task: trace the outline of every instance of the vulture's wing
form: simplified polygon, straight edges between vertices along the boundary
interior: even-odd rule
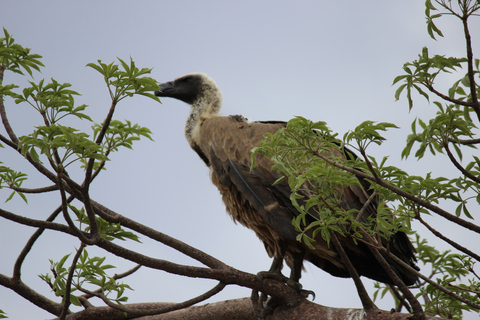
[[[281,176],[270,170],[272,163],[265,157],[259,157],[254,172],[250,171],[251,163],[251,150],[263,140],[266,133],[274,133],[285,126],[284,122],[272,123],[251,123],[240,121],[234,117],[212,117],[204,120],[201,126],[200,140],[200,148],[208,159],[212,170],[212,180],[219,188],[229,211],[235,220],[255,230],[265,224],[279,234],[274,236],[294,241],[297,234],[291,224],[295,212],[289,198],[290,192],[285,189],[282,193],[271,185]],[[239,210],[252,206],[250,215],[246,215]]]
[[[253,230],[264,243],[270,256],[285,257],[289,265],[292,261],[294,252],[305,251],[307,260],[335,276],[348,277],[348,272],[335,249],[318,236],[312,244],[314,250],[296,241],[297,233],[292,224],[292,220],[298,213],[291,203],[290,198],[291,190],[285,181],[274,185],[281,175],[271,170],[272,162],[261,154],[256,160],[256,165],[251,171],[251,150],[260,144],[267,132],[273,134],[287,125],[283,122],[247,122],[237,117],[217,117],[205,118],[201,124],[197,150],[201,151],[211,167],[212,181],[219,189],[228,210],[234,220]],[[379,265],[366,246],[355,244],[351,237],[339,237],[342,246],[360,274],[387,283],[392,282]],[[369,197],[368,182],[360,180],[360,185],[345,186],[342,192],[342,206],[346,209],[361,209]],[[390,243],[385,245],[394,253],[405,261],[412,261],[413,256],[411,244],[405,234],[399,233],[392,237]],[[365,216],[375,215],[378,203],[375,199],[366,209]],[[409,284],[413,282],[402,275],[402,270],[389,261],[392,266]],[[338,156],[344,156],[337,149],[331,152],[339,152]]]

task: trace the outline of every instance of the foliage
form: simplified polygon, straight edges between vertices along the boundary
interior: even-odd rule
[[[70,303],[80,307],[85,296],[97,296],[107,302],[111,300],[119,305],[129,299],[125,294],[125,289],[131,289],[129,285],[120,283],[117,276],[108,276],[108,271],[115,267],[106,263],[106,257],[91,257],[85,249],[87,244],[93,244],[96,234],[108,241],[119,240],[133,240],[139,242],[139,235],[125,229],[120,222],[108,221],[96,214],[88,194],[88,187],[106,164],[110,153],[119,151],[123,147],[132,149],[133,143],[143,137],[152,140],[150,130],[127,120],[123,121],[113,119],[113,114],[118,103],[124,99],[136,95],[142,95],[160,102],[151,92],[159,87],[154,79],[147,77],[151,70],[147,68],[138,69],[133,60],[128,63],[118,58],[120,65],[114,63],[106,64],[100,61],[86,65],[102,74],[107,85],[112,101],[109,112],[103,122],[95,123],[89,115],[87,105],[76,105],[75,98],[79,93],[71,89],[71,84],[59,82],[52,78],[49,83],[43,79],[37,82],[29,81],[30,86],[17,93],[18,86],[14,84],[3,85],[4,75],[6,71],[33,76],[33,70],[39,71],[43,66],[40,55],[31,53],[30,49],[24,48],[15,42],[9,33],[4,29],[5,37],[0,39],[0,105],[3,119],[5,116],[4,97],[10,96],[16,104],[25,104],[31,106],[36,113],[40,114],[42,123],[34,128],[32,133],[17,138],[6,120],[4,124],[10,139],[1,135],[1,141],[19,152],[36,168],[50,179],[55,185],[37,189],[26,189],[21,186],[28,178],[27,174],[6,166],[0,166],[0,188],[8,188],[13,191],[6,201],[18,193],[26,203],[30,193],[42,193],[56,190],[62,194],[62,204],[57,214],[62,212],[73,233],[77,235],[81,242],[72,260],[69,253],[57,262],[50,260],[52,274],[43,274],[39,277],[48,284],[57,297],[62,297],[63,313],[64,317]],[[76,164],[84,170],[85,176],[83,184],[77,184],[71,180],[67,170]],[[92,123],[92,133],[84,132],[69,126],[71,117]],[[66,190],[77,198],[82,206],[73,206],[66,196]],[[52,175],[44,165],[49,165],[53,171]],[[76,217],[77,223],[72,223],[71,214]],[[0,309],[0,317],[6,317]],[[34,242],[37,236],[31,236]],[[70,266],[66,265],[70,259]],[[84,296],[77,295],[76,291]]]
[[[112,265],[104,264],[106,257],[89,257],[88,253],[84,248],[77,262],[73,265],[74,271],[72,281],[73,288],[71,292],[78,290],[86,294],[90,294],[96,290],[86,289],[89,285],[95,288],[107,297],[112,292],[116,293],[116,297],[112,299],[118,303],[126,302],[129,298],[124,295],[126,289],[132,290],[130,286],[126,284],[120,283],[113,277],[109,276],[105,271],[116,267]],[[69,254],[63,257],[60,261],[56,262],[50,260],[52,275],[48,274],[42,274],[38,276],[49,285],[56,296],[61,297],[66,301],[66,296],[68,277],[70,270],[65,264],[70,256]],[[68,298],[73,305],[81,306],[81,302],[76,295],[70,294]]]
[[[473,223],[472,209],[480,204],[480,159],[471,153],[480,142],[476,132],[480,118],[479,60],[473,57],[467,20],[480,12],[479,1],[463,0],[454,3],[444,0],[426,0],[427,33],[433,38],[443,36],[435,21],[446,14],[458,17],[464,26],[467,52],[465,57],[448,57],[430,54],[425,47],[417,59],[402,66],[404,73],[394,79],[397,101],[405,93],[409,109],[413,108],[416,92],[431,102],[438,110],[435,118],[427,120],[415,119],[401,156],[421,159],[428,153],[438,156],[446,155],[459,173],[458,177],[415,176],[387,163],[389,158],[377,159],[367,154],[371,145],[381,145],[386,142],[385,131],[397,128],[393,123],[365,121],[341,137],[330,130],[325,122],[313,122],[300,117],[291,120],[285,129],[267,137],[265,142],[253,151],[253,162],[257,153],[270,157],[276,169],[285,175],[275,183],[288,183],[292,190],[291,201],[300,213],[292,222],[299,233],[298,239],[310,246],[318,235],[330,243],[335,241],[334,234],[341,234],[388,254],[381,241],[399,231],[411,233],[412,220],[420,222],[436,236],[450,244],[454,249],[440,252],[416,235],[415,243],[422,269],[431,272],[410,289],[416,290],[412,301],[407,287],[378,285],[374,298],[392,293],[398,303],[397,310],[404,306],[411,307],[417,315],[423,311],[416,309],[415,301],[422,300],[425,312],[458,319],[464,311],[478,310],[480,305],[480,278],[475,271],[475,264],[480,258],[478,254],[445,237],[422,219],[426,215],[438,215],[473,232],[480,233],[480,227]],[[198,250],[109,210],[90,198],[89,187],[106,166],[111,153],[120,151],[123,147],[131,149],[134,142],[144,137],[152,139],[150,130],[127,120],[119,121],[113,117],[118,104],[125,99],[139,95],[159,101],[151,92],[158,88],[157,81],[147,76],[152,69],[137,67],[133,60],[107,64],[99,60],[86,66],[100,73],[104,80],[111,99],[110,108],[103,121],[94,122],[86,105],[76,105],[75,98],[79,95],[69,83],[60,83],[54,79],[29,82],[29,86],[20,90],[16,84],[4,84],[4,74],[9,71],[30,77],[43,66],[40,56],[16,43],[6,29],[0,41],[0,113],[7,136],[0,135],[0,146],[21,154],[32,167],[51,181],[52,185],[34,189],[24,188],[29,175],[10,167],[0,165],[0,187],[12,190],[6,201],[18,194],[26,203],[31,193],[59,192],[61,199],[59,207],[45,220],[32,219],[0,209],[0,216],[37,229],[19,255],[14,267],[11,289],[27,295],[21,276],[21,268],[27,254],[46,228],[78,238],[79,246],[58,261],[50,260],[50,272],[39,275],[61,301],[57,303],[31,294],[26,299],[55,306],[47,311],[64,319],[71,304],[88,308],[90,297],[98,297],[108,306],[129,314],[156,314],[182,308],[204,300],[223,289],[227,283],[248,286],[271,295],[274,284],[264,285],[254,275],[250,278]],[[176,274],[218,280],[219,284],[207,293],[174,306],[149,311],[126,309],[122,305],[128,298],[125,294],[131,287],[118,279],[136,271],[141,264]],[[118,240],[131,240],[139,242],[139,234],[165,244],[189,256],[209,268],[185,266],[139,254],[117,245]],[[11,97],[16,104],[29,105],[41,121],[30,134],[17,137],[6,118],[5,97]],[[375,215],[364,215],[367,205],[360,210],[342,207],[341,189],[354,185],[367,187],[369,200],[378,203]],[[109,275],[113,267],[104,257],[90,256],[86,246],[95,246],[139,264],[135,268],[121,275]],[[446,73],[457,74],[465,70],[446,93],[439,92],[435,86],[437,79]],[[91,131],[87,132],[71,127],[72,119],[85,121],[91,124]],[[83,181],[74,181],[68,172],[81,168]],[[454,214],[442,209],[452,204],[456,207]],[[61,213],[66,223],[54,222]],[[0,280],[4,286],[6,276],[0,275]],[[277,290],[288,290],[282,283]],[[0,319],[7,316],[0,309]]]
[[[478,311],[480,304],[480,278],[473,269],[480,256],[460,244],[446,238],[423,220],[424,215],[437,214],[474,232],[480,233],[480,227],[470,222],[473,218],[471,212],[480,202],[480,160],[468,150],[476,150],[480,140],[476,138],[480,115],[480,107],[478,97],[480,93],[479,60],[473,57],[467,19],[480,11],[480,3],[476,1],[459,1],[456,5],[449,1],[434,1],[426,0],[427,31],[431,37],[444,36],[434,21],[447,13],[460,19],[465,27],[465,36],[467,43],[466,57],[447,57],[440,55],[431,56],[427,48],[423,48],[418,59],[403,66],[404,74],[395,78],[393,83],[399,85],[394,97],[398,100],[406,92],[409,110],[413,108],[414,91],[430,102],[432,93],[439,100],[432,103],[438,110],[435,117],[427,121],[415,119],[411,125],[412,132],[407,138],[401,157],[408,158],[412,152],[417,159],[422,159],[427,151],[434,155],[445,154],[460,174],[455,178],[435,177],[429,172],[424,176],[411,175],[399,168],[387,164],[388,157],[379,160],[367,154],[367,148],[373,144],[380,145],[385,142],[384,131],[398,127],[391,123],[379,123],[365,121],[339,139],[337,134],[331,131],[324,122],[314,122],[298,117],[289,121],[286,128],[272,135],[268,135],[260,147],[253,150],[252,160],[260,153],[270,158],[274,164],[274,169],[283,174],[292,189],[291,201],[301,214],[292,222],[300,233],[299,240],[310,246],[317,234],[327,241],[331,241],[331,232],[336,232],[380,249],[378,241],[369,243],[367,233],[372,239],[377,235],[387,238],[398,230],[411,233],[412,220],[416,220],[423,224],[436,236],[450,244],[458,253],[450,251],[440,252],[416,235],[415,244],[419,260],[430,273],[422,281],[411,288],[417,290],[416,298],[422,299],[425,312],[455,319],[461,318],[463,311]],[[339,190],[349,185],[360,183],[367,187],[370,197],[388,201],[388,209],[385,202],[380,202],[376,216],[370,221],[362,221],[357,218],[368,205],[360,210],[346,210],[342,208]],[[444,95],[435,88],[436,79],[446,73],[459,74],[463,69],[467,69]],[[376,298],[390,292],[399,304],[405,304],[399,298],[400,294],[407,296],[405,290],[377,284]],[[441,207],[456,206],[455,213],[450,213]],[[434,13],[438,11],[437,7],[446,12]]]

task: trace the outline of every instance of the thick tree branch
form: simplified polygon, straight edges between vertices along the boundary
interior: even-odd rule
[[[305,299],[295,308],[278,308],[274,310],[273,314],[266,318],[269,320],[276,319],[328,320],[360,319],[379,320],[407,320],[411,318],[412,314],[400,313],[392,313],[389,311],[375,310],[366,311],[362,309],[342,308],[332,308],[313,303]],[[136,320],[228,320],[236,319],[251,320],[258,320],[253,310],[250,298],[242,298],[238,299],[223,301],[198,306],[194,306],[164,314],[144,317],[132,318]],[[94,320],[98,319],[107,320],[126,320],[127,318],[121,311],[106,307],[92,307],[80,312],[71,314],[66,317],[66,320]],[[141,304],[129,304],[126,306],[146,309],[162,307],[171,305],[171,303],[143,303]],[[430,316],[426,316],[426,320],[441,320],[441,318]]]
[[[158,241],[194,259],[211,268],[226,268],[228,266],[219,260],[185,243],[156,230],[121,215],[92,200],[92,204],[96,213],[109,222],[121,223],[121,225],[131,229],[154,240]]]
[[[34,304],[40,308],[49,312],[55,315],[60,315],[62,308],[62,304],[55,302],[36,292],[36,291],[29,287],[20,280],[8,277],[0,273],[0,285],[11,289],[18,294],[27,300]]]

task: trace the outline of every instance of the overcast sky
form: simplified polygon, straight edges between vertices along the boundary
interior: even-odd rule
[[[102,121],[109,107],[109,96],[101,75],[84,65],[99,59],[107,63],[132,57],[139,67],[154,68],[151,76],[161,82],[192,72],[205,72],[215,80],[223,92],[223,114],[242,114],[252,120],[287,120],[296,115],[327,122],[330,127],[342,134],[365,120],[393,122],[402,128],[388,133],[388,142],[369,151],[376,156],[390,156],[391,163],[415,174],[433,173],[448,175],[441,161],[400,161],[400,153],[412,121],[417,115],[424,118],[436,111],[420,98],[410,114],[405,97],[395,103],[393,78],[402,73],[402,64],[416,58],[424,45],[433,53],[463,56],[462,28],[451,16],[438,23],[447,38],[435,42],[426,35],[423,1],[413,0],[365,1],[39,1],[3,0],[0,4],[0,21],[18,43],[43,56],[44,69],[34,75],[35,81],[54,77],[57,81],[70,83],[82,96],[77,99],[78,104],[88,104],[90,113],[96,122]],[[113,155],[107,169],[93,184],[92,197],[108,207],[192,245],[241,270],[254,273],[269,268],[271,261],[253,232],[233,223],[226,213],[218,191],[210,182],[207,168],[185,141],[182,130],[190,108],[182,102],[164,99],[161,105],[142,96],[120,102],[115,119],[126,119],[152,129],[154,141],[144,140],[135,144],[134,151],[125,150]],[[187,279],[144,268],[125,281],[133,287],[129,302],[162,301],[184,301],[216,285],[211,281]],[[57,260],[78,248],[78,243],[59,233],[47,232],[24,263],[23,276],[28,285],[53,299],[50,289],[36,275],[49,272],[49,259]],[[315,291],[317,304],[341,307],[361,307],[352,280],[335,278],[308,263],[302,281],[304,288]],[[33,229],[2,220],[0,224],[0,272],[10,276],[14,261]],[[14,319],[52,317],[5,288],[0,288],[0,307]],[[31,195],[28,206],[18,198],[0,206],[16,213],[42,220],[58,205],[56,193],[47,200]],[[7,107],[12,125],[19,135],[31,133],[33,125],[41,125],[40,117],[25,105],[18,106],[7,100]],[[127,244],[153,257],[185,263],[192,262],[162,245],[143,239],[143,245]],[[21,158],[4,149],[0,149],[0,160],[18,170],[28,171]],[[231,286],[209,301],[250,296],[250,290]],[[134,265],[89,247],[89,253],[108,257],[118,268],[114,272],[123,272]],[[49,182],[33,173],[24,187],[41,187]],[[26,80],[7,72],[3,82],[25,85]],[[480,25],[477,20],[471,27],[474,42],[479,36]],[[65,123],[89,130],[89,122]],[[384,310],[394,307],[390,300],[379,304]],[[0,204],[8,195],[8,190],[0,190]],[[448,224],[440,222],[436,227],[448,229]],[[479,52],[478,40],[474,51]]]

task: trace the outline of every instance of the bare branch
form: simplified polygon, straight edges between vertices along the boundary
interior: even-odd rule
[[[445,143],[444,147],[450,160],[459,171],[467,177],[473,181],[477,183],[480,183],[480,178],[477,177],[473,175],[462,167],[462,166],[456,159],[453,154],[452,154],[450,149],[448,143]]]
[[[472,101],[472,106],[476,113],[479,120],[480,120],[480,104],[478,100],[476,89],[476,85],[474,75],[475,75],[473,67],[474,64],[473,59],[473,54],[470,34],[467,21],[469,16],[470,15],[466,14],[462,17],[462,21],[464,29],[464,33],[466,41],[467,61],[468,74],[470,89],[470,93]]]
[[[10,190],[11,189],[18,192],[31,194],[44,193],[58,190],[58,186],[56,185],[51,185],[51,186],[36,188],[22,188],[14,186],[10,186]]]
[[[456,242],[446,237],[432,227],[426,222],[422,219],[420,215],[417,215],[416,218],[419,221],[431,232],[436,236],[452,246],[453,247],[462,252],[477,260],[478,261],[480,261],[480,256],[468,249],[460,245]]]
[[[18,215],[0,208],[0,216],[12,221],[25,225],[33,227],[41,228],[59,231],[65,233],[72,235],[75,235],[68,226],[61,224],[48,221],[32,219]]]
[[[121,223],[121,225],[129,228],[152,239],[160,242],[198,261],[211,268],[227,268],[228,266],[219,260],[185,243],[149,227],[130,219],[115,212],[92,200],[92,204],[96,213],[104,219],[110,222]]]
[[[373,309],[377,309],[374,303],[370,298],[362,282],[358,273],[345,252],[342,246],[335,233],[335,232],[330,231],[332,241],[348,271],[354,282],[361,301],[364,309],[368,310]]]
[[[0,273],[0,285],[8,288],[12,290],[24,298],[37,306],[42,309],[55,315],[60,315],[62,309],[62,305],[53,301],[38,293],[18,279],[11,278],[4,275]]]
[[[146,308],[139,308],[131,307],[115,303],[108,299],[103,292],[91,292],[80,287],[79,290],[85,292],[89,295],[93,295],[99,298],[106,304],[110,307],[117,310],[121,311],[129,315],[129,317],[135,317],[161,314],[169,312],[186,308],[203,301],[207,299],[220,292],[226,285],[222,283],[218,283],[215,287],[208,291],[194,298],[188,300],[181,303],[175,303],[167,304],[161,307],[145,309]]]
[[[370,246],[368,247],[379,263],[383,268],[408,301],[412,307],[413,311],[416,316],[421,318],[425,318],[425,314],[423,309],[421,305],[414,295],[393,270],[383,256],[379,252],[375,247]],[[386,251],[389,251],[384,248]]]
[[[4,102],[3,96],[0,96],[0,116],[2,120],[3,125],[7,133],[11,140],[14,144],[18,144],[18,139],[12,128],[8,119],[5,107]],[[3,79],[4,69],[0,68],[0,74],[1,78],[0,79]],[[0,83],[1,85],[1,80]]]
[[[70,268],[65,286],[65,293],[63,297],[64,300],[63,305],[62,312],[60,315],[60,320],[64,320],[68,312],[68,309],[71,302],[70,297],[72,282],[76,264],[86,246],[83,242],[80,247],[77,251],[74,257]]]
[[[33,234],[27,242],[25,246],[22,250],[17,259],[14,266],[13,277],[17,279],[21,279],[21,268],[24,260],[36,241],[42,234],[45,229],[41,227],[33,233]],[[61,206],[52,212],[52,214],[44,221],[51,222],[58,216],[62,210]],[[67,199],[67,203],[70,203],[75,197],[71,196]]]

